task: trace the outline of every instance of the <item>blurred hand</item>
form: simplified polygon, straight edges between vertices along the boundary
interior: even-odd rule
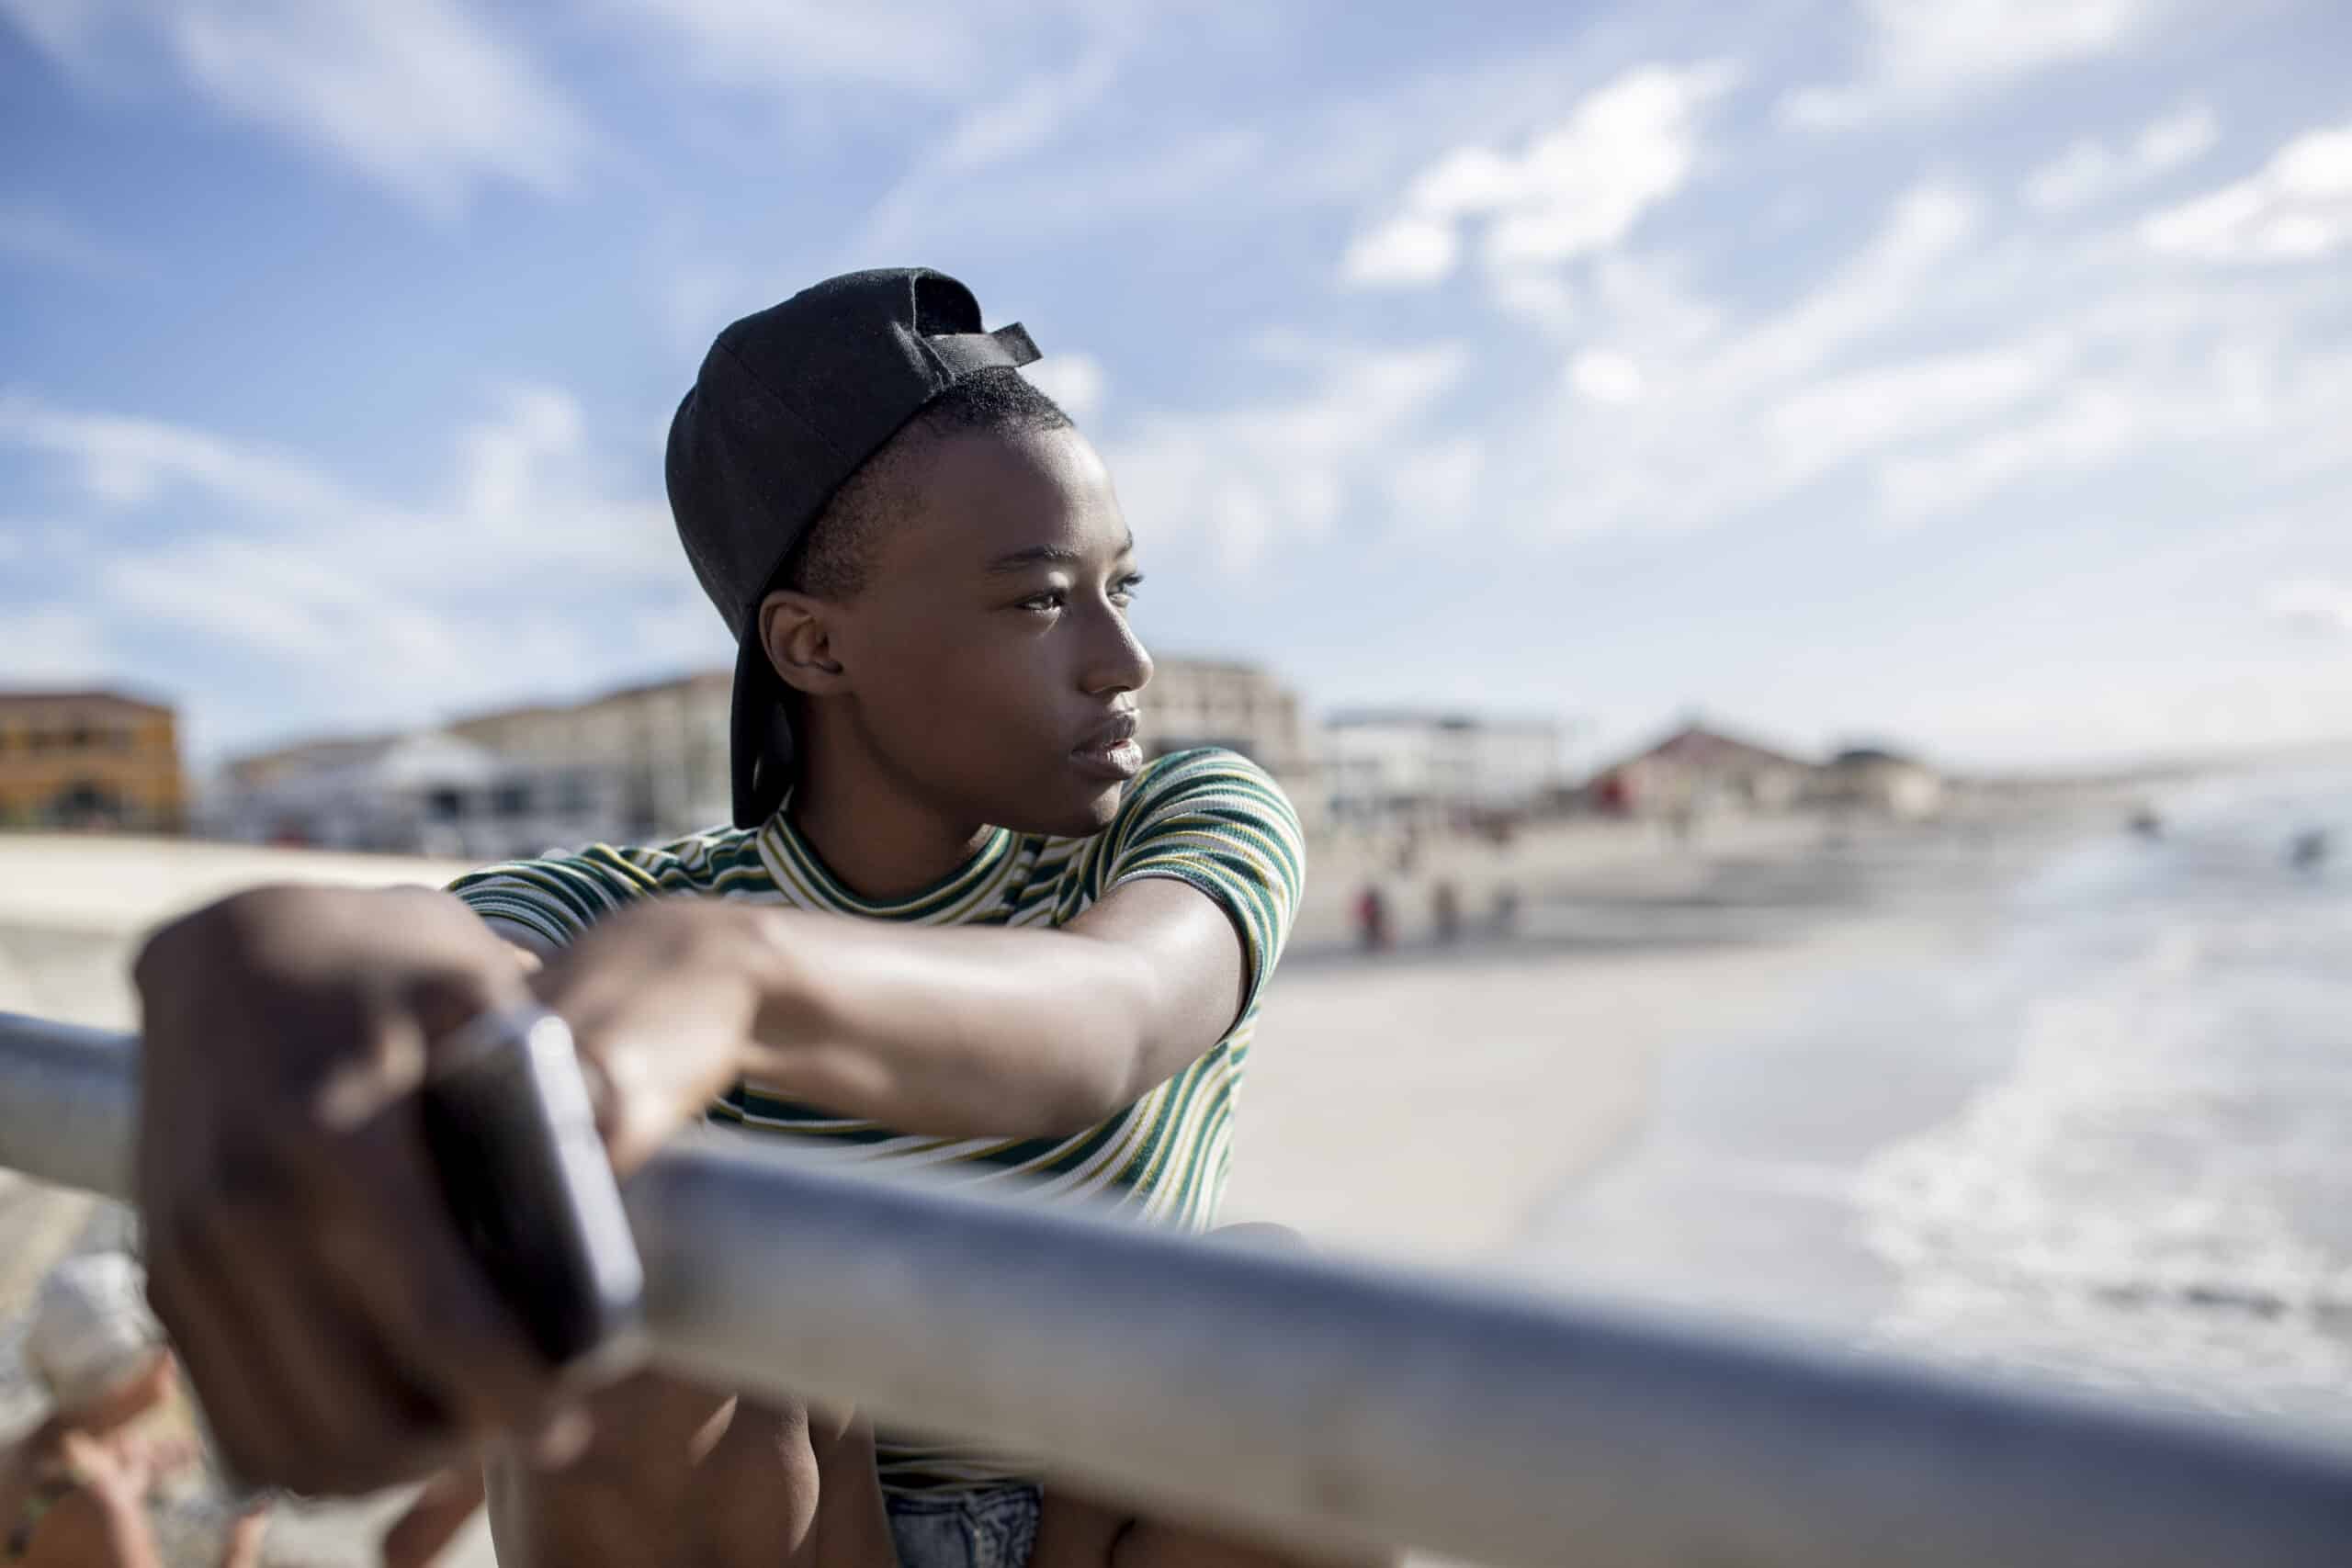
[[[850,1412],[813,1410],[799,1402],[763,1403],[669,1374],[641,1371],[594,1395],[595,1439],[579,1463],[557,1474],[493,1466],[490,1487],[499,1559],[518,1568],[627,1568],[651,1562],[702,1564],[708,1568],[896,1568],[897,1561],[876,1469],[871,1430]]]
[[[319,1494],[354,1494],[424,1474],[492,1433],[537,1433],[556,1413],[553,1376],[462,1248],[424,1154],[415,1100],[432,1042],[483,1009],[528,1000],[525,974],[512,951],[453,899],[429,893],[276,887],[241,895],[173,923],[149,942],[134,968],[144,1020],[136,1192],[145,1224],[149,1295],[187,1368],[226,1461],[240,1481]]]
[[[416,1100],[435,1043],[482,1010],[539,999],[565,1017],[605,1092],[600,1116],[617,1168],[631,1169],[737,1077],[758,1008],[752,928],[717,902],[656,901],[616,916],[538,969],[446,894],[277,887],[241,895],[167,926],[148,943],[136,966],[144,1035],[137,1194],[146,1224],[150,1297],[185,1359],[227,1461],[240,1480],[325,1495],[369,1491],[478,1458],[486,1440],[508,1436],[574,1449],[586,1434],[543,1361],[461,1246],[425,1152]]]

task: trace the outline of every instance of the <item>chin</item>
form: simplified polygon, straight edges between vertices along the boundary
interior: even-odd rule
[[[1089,837],[1106,829],[1116,815],[1126,787],[1123,783],[1101,784],[1089,780],[1074,791],[1066,791],[1051,808],[1043,808],[1033,795],[1026,810],[999,821],[1017,831],[1062,838]]]

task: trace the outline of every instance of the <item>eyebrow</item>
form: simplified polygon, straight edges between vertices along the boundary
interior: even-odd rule
[[[1064,547],[1053,545],[1038,545],[1013,551],[999,557],[989,563],[986,570],[989,575],[1010,575],[1041,565],[1082,565],[1086,558],[1081,552]],[[1122,557],[1134,554],[1135,541],[1131,533],[1123,543],[1118,553]]]

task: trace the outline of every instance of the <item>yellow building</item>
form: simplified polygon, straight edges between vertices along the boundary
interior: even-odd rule
[[[57,692],[0,692],[0,827],[120,828],[176,831],[184,823],[186,796],[174,709],[166,705],[101,691]]]

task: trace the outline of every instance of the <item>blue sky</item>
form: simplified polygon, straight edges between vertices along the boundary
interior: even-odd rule
[[[1040,369],[1108,454],[1152,578],[1136,613],[1156,649],[1261,657],[1319,706],[1412,701],[1561,715],[1611,745],[1695,707],[1797,744],[1893,737],[1962,762],[2057,761],[2352,734],[2352,13],[2331,0],[1838,0],[1758,6],[863,0],[617,0],[469,6],[453,0],[0,0],[0,684],[118,679],[180,699],[200,757],[316,729],[374,728],[725,660],[729,644],[678,555],[660,491],[661,435],[709,336],[729,320],[846,267],[922,263],[955,273],[1047,350]]]

